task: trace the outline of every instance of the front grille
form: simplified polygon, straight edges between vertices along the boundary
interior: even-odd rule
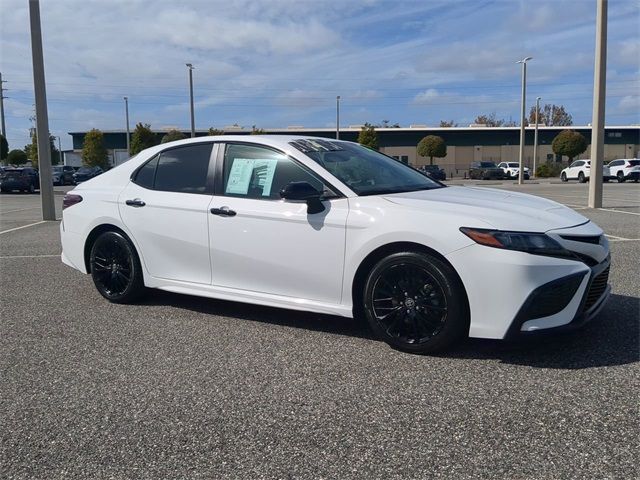
[[[571,241],[588,243],[593,244],[600,244],[601,236],[599,235],[594,236],[576,235],[559,235],[564,239]]]
[[[605,291],[607,286],[608,279],[610,268],[609,266],[599,274],[593,278],[589,287],[584,306],[584,310],[587,311],[597,302]]]

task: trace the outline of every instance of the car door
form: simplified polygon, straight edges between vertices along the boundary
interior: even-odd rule
[[[583,161],[579,160],[574,162],[570,165],[570,166],[567,173],[567,177],[573,179],[577,178],[580,170],[580,168],[584,163]]]
[[[118,205],[122,220],[133,235],[149,274],[158,278],[205,284],[211,284],[211,272],[209,254],[208,209],[212,198],[213,180],[209,170],[213,147],[212,143],[185,145],[165,150],[136,170],[132,176],[132,180],[119,195]]]
[[[209,219],[213,284],[220,287],[339,304],[341,297],[348,200],[333,189],[333,198],[323,200],[324,212],[308,214],[306,203],[285,201],[280,198],[279,191],[290,182],[307,181],[317,189],[329,188],[320,178],[294,159],[268,147],[255,144],[229,143],[219,152],[216,173],[216,190]]]

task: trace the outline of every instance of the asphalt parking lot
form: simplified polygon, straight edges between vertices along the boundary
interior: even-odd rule
[[[239,479],[460,478],[638,478],[639,468],[640,252],[640,184],[605,184],[604,210],[586,209],[588,185],[543,183],[520,186],[507,182],[490,186],[528,192],[566,203],[598,223],[611,239],[613,296],[597,320],[580,331],[569,335],[516,343],[470,339],[445,356],[422,357],[399,353],[371,337],[366,327],[347,319],[155,292],[134,306],[106,303],[93,287],[92,280],[61,264],[57,222],[41,222],[38,195],[0,195],[0,404],[0,470],[3,478],[235,478]]]

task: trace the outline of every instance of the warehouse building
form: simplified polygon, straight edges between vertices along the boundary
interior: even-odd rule
[[[447,157],[434,159],[446,172],[448,176],[463,176],[472,161],[518,161],[519,151],[519,127],[491,127],[477,126],[467,127],[433,128],[422,126],[416,126],[408,128],[377,128],[380,151],[415,166],[423,165],[429,163],[429,159],[417,155],[417,145],[421,139],[428,135],[437,135],[442,137],[447,145]],[[620,158],[634,158],[640,156],[640,126],[614,126],[605,128],[605,161]],[[560,158],[552,153],[551,142],[560,131],[570,128],[584,135],[589,143],[591,136],[591,126],[545,127],[539,127],[538,164],[550,161],[567,161],[566,157]],[[128,157],[126,150],[126,131],[103,131],[107,150],[112,164],[116,165],[125,161]],[[267,129],[266,134],[281,134],[335,138],[335,129],[325,128],[318,129],[298,127],[291,127],[284,129]],[[77,165],[81,163],[81,153],[85,132],[69,132],[73,140],[73,152],[65,152],[65,158],[68,164]],[[525,165],[533,167],[533,155],[534,128],[529,126],[526,130],[525,149]],[[356,141],[361,127],[340,128],[340,138],[344,140]],[[224,130],[227,135],[250,135],[251,129],[229,128]],[[154,130],[160,142],[166,130]],[[590,148],[577,158],[589,158]],[[206,136],[208,131],[197,131],[196,136]],[[183,131],[184,135],[189,136],[189,131]]]

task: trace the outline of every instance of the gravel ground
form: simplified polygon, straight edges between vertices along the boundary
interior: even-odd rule
[[[155,292],[136,305],[109,305],[94,289],[90,278],[60,264],[57,221],[0,234],[0,471],[3,478],[87,478],[96,479],[161,478],[297,479],[448,478],[556,479],[565,478],[638,478],[639,432],[638,416],[640,315],[640,217],[629,213],[585,209],[580,212],[597,221],[611,237],[613,296],[597,320],[574,334],[516,343],[468,340],[446,356],[424,357],[403,354],[370,337],[368,330],[352,320]],[[38,197],[3,196],[0,200],[2,231],[37,221],[37,210],[7,211],[32,207]],[[530,185],[526,189],[560,200],[559,194],[581,198],[582,186]],[[622,184],[605,206],[633,212],[634,185]],[[11,228],[5,224],[5,215],[12,215]],[[632,201],[617,206],[624,195]]]

